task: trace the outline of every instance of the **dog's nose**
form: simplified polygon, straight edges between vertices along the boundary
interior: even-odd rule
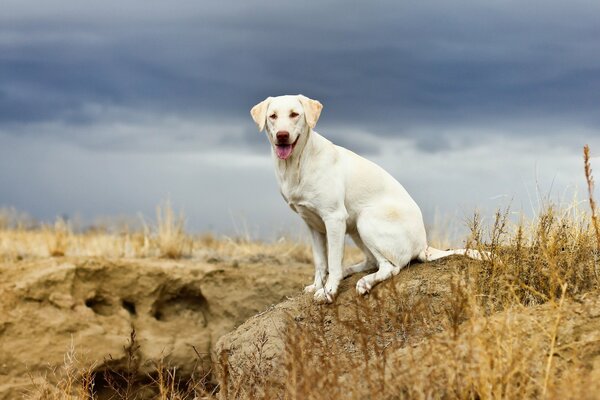
[[[287,131],[279,131],[276,133],[276,137],[278,141],[279,142],[287,142],[289,139],[289,132]]]

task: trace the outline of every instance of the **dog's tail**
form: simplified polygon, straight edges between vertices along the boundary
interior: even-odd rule
[[[439,259],[453,255],[465,255],[473,259],[480,260],[487,260],[491,258],[491,253],[486,251],[482,251],[467,249],[453,249],[445,251],[428,246],[425,250],[421,252],[417,258],[421,262],[438,260]]]

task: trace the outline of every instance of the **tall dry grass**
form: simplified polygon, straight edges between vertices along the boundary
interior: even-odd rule
[[[70,222],[60,218],[50,225],[36,223],[29,217],[12,209],[0,209],[0,261],[16,261],[24,259],[35,259],[51,257],[99,257],[111,259],[132,258],[163,258],[172,259],[191,258],[198,261],[219,262],[261,261],[278,263],[282,260],[292,260],[296,262],[312,262],[312,252],[308,244],[304,241],[293,240],[283,237],[273,243],[254,240],[247,236],[236,238],[226,236],[216,237],[211,234],[193,235],[186,231],[184,214],[175,210],[170,201],[166,200],[156,207],[156,215],[154,221],[143,218],[141,229],[121,221],[117,230],[104,227],[93,227],[82,231],[73,229]],[[359,257],[359,252],[353,248],[349,248],[347,253],[351,260]]]
[[[595,186],[590,162],[591,158],[589,146],[585,145],[583,150],[584,162],[584,170],[588,191],[588,195],[591,212],[591,218],[592,222],[595,232],[597,240],[598,248],[600,251],[600,224],[598,220],[597,212],[596,207],[596,203],[594,197],[594,190]]]
[[[178,215],[174,212],[169,199],[163,205],[159,205],[156,209],[156,222],[155,234],[149,233],[148,236],[150,236],[158,249],[160,258],[177,259],[190,256],[192,247],[192,239],[185,233],[185,219],[182,212]]]
[[[167,363],[162,359],[148,362],[152,364],[152,372],[147,374],[140,374],[140,361],[138,355],[139,346],[136,336],[136,332],[133,328],[130,334],[129,341],[124,348],[125,356],[125,367],[120,369],[112,369],[104,367],[97,369],[97,363],[106,365],[106,361],[95,363],[87,363],[81,360],[75,349],[72,345],[65,355],[63,364],[49,369],[49,374],[43,377],[35,376],[30,376],[32,386],[25,396],[30,399],[45,400],[66,400],[121,399],[127,400],[142,399],[171,400],[194,400],[215,398],[215,387],[209,380],[210,371],[204,371],[200,368],[191,376],[180,377],[177,372],[177,367]],[[201,355],[196,353],[200,365]]]

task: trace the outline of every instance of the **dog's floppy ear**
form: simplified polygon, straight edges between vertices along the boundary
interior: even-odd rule
[[[298,98],[302,105],[305,113],[306,122],[312,130],[315,126],[320,116],[323,106],[319,101],[311,99],[303,95],[299,94]]]
[[[266,115],[268,107],[273,97],[269,97],[264,100],[253,107],[250,112],[253,119],[258,127],[259,131],[263,131],[265,127],[266,119]]]

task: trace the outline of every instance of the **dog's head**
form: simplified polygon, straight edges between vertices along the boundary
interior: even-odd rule
[[[269,97],[251,109],[251,114],[260,131],[266,129],[267,135],[274,149],[275,153],[279,159],[285,160],[291,157],[297,144],[301,142],[305,143],[306,137],[315,126],[320,115],[322,108],[321,103],[302,95],[285,95],[287,96]]]

